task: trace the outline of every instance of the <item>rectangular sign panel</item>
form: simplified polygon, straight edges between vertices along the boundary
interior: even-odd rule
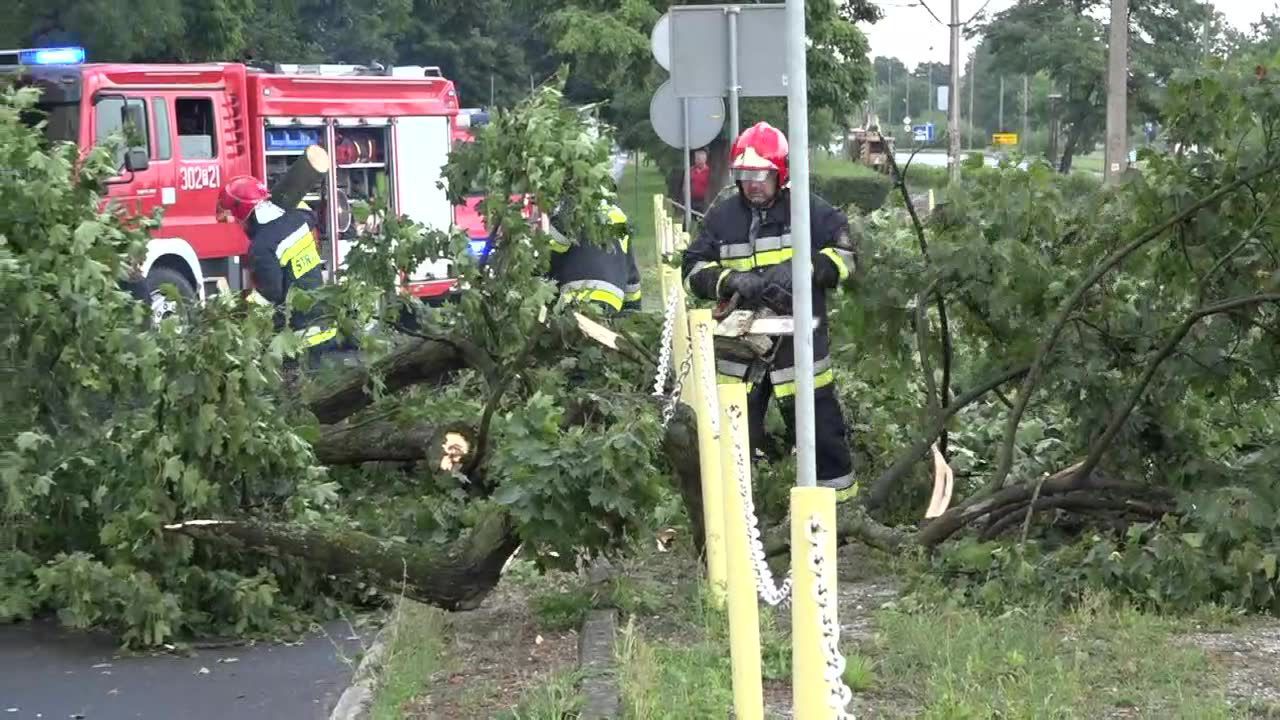
[[[1014,133],[996,133],[992,135],[992,142],[996,145],[1014,145],[1018,144],[1018,134]]]
[[[730,13],[725,11],[730,7],[737,7],[737,74],[741,97],[786,97],[784,40],[786,36],[785,3],[766,4],[674,6],[670,8],[671,77],[675,94],[677,98],[722,97],[728,94],[730,81]]]

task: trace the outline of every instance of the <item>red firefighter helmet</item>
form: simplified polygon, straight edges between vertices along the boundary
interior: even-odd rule
[[[741,133],[734,143],[731,154],[731,167],[735,180],[745,180],[764,172],[776,171],[778,176],[778,187],[784,187],[789,180],[788,156],[789,150],[788,141],[783,133],[766,122],[761,121]]]
[[[270,192],[265,183],[258,179],[248,175],[242,175],[233,178],[226,183],[221,190],[218,201],[218,211],[226,211],[240,223],[244,223],[249,217],[257,206],[270,197]]]

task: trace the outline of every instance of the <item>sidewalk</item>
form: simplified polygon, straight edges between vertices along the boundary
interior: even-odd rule
[[[172,654],[120,656],[117,642],[102,635],[67,630],[50,618],[0,627],[0,720],[56,719],[105,720],[143,719],[150,720],[211,720],[229,718],[240,720],[325,720],[347,685],[363,648],[345,622],[328,623],[325,634],[309,634],[297,645],[266,643],[194,651],[189,657]]]

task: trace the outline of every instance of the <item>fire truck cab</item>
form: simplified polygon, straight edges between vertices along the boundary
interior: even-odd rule
[[[376,191],[389,199],[391,213],[403,214],[429,228],[446,230],[455,224],[455,211],[439,184],[452,144],[459,101],[453,84],[434,67],[414,66],[388,68],[341,65],[280,65],[256,67],[230,63],[186,64],[86,63],[81,48],[0,51],[0,66],[12,55],[19,84],[38,86],[48,139],[75,142],[84,152],[123,129],[128,145],[117,157],[120,175],[109,183],[109,199],[141,215],[163,208],[162,225],[154,232],[143,268],[154,304],[164,300],[157,288],[171,282],[184,296],[204,298],[208,292],[249,288],[252,281],[243,262],[249,241],[238,224],[217,222],[216,203],[222,183],[237,175],[250,174],[272,184],[311,143],[324,147],[334,161],[320,188],[305,199],[316,215],[327,280],[340,277],[346,252],[359,233],[351,211],[354,204],[368,203]],[[426,262],[406,279],[407,289],[415,296],[433,299],[453,289],[447,262]]]

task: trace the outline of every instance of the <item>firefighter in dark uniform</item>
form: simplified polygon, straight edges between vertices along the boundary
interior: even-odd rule
[[[684,252],[682,272],[688,290],[700,297],[714,301],[738,297],[738,309],[768,309],[782,316],[791,314],[791,223],[787,139],[779,130],[762,121],[739,135],[731,151],[731,167],[738,193],[719,200],[707,213],[697,238]],[[816,455],[818,485],[839,491],[852,491],[854,478],[845,424],[835,391],[829,350],[825,295],[850,279],[856,270],[855,248],[846,215],[814,194],[810,201],[813,278],[813,310],[819,322],[814,332],[814,365]],[[749,388],[749,418],[752,448],[762,447],[764,420],[771,394],[779,400],[789,431],[794,438],[795,369],[792,338],[778,337],[773,340],[772,360],[761,380]],[[747,382],[752,366],[716,353],[719,382]]]
[[[286,211],[271,201],[269,191],[264,182],[250,176],[239,176],[228,182],[222,189],[219,199],[219,216],[225,218],[229,216],[241,224],[250,240],[249,260],[256,291],[277,308],[276,320],[278,329],[284,326],[284,310],[289,289],[296,287],[305,291],[321,287],[323,283],[321,255],[311,226],[315,215],[303,207]],[[294,312],[289,318],[289,327],[301,334],[312,361],[336,347],[336,329],[322,327],[316,321],[320,313],[316,307],[304,312]]]
[[[600,210],[599,220],[605,226],[604,245],[593,242],[582,232],[576,232],[570,227],[563,206],[552,212],[543,228],[550,235],[551,265],[549,276],[558,286],[562,297],[571,302],[588,303],[601,308],[607,316],[623,310],[638,309],[641,301],[640,278],[626,216],[617,206],[607,205]]]

